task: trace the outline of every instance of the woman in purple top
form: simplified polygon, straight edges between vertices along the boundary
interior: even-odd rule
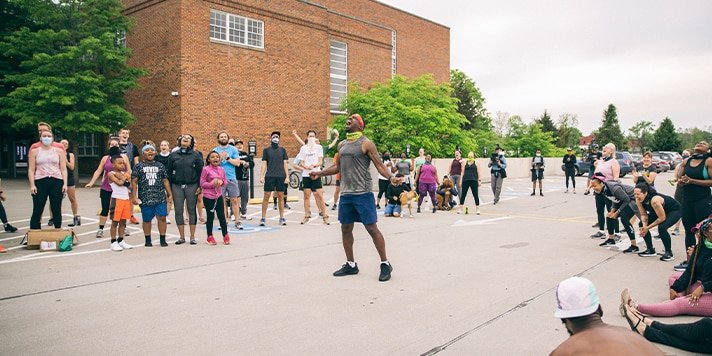
[[[120,154],[119,142],[118,138],[111,138],[108,143],[109,147],[108,154],[102,158],[89,183],[84,187],[89,188],[93,187],[96,181],[103,172],[100,192],[101,206],[99,228],[96,233],[96,238],[103,238],[103,230],[109,213],[111,200],[112,190],[110,183],[107,178],[108,173],[113,171],[113,166],[111,162],[111,156],[122,155],[127,163],[128,159],[125,154]],[[129,174],[131,173],[128,163],[125,167]]]
[[[220,165],[221,161],[220,155],[216,151],[211,151],[208,155],[200,177],[200,186],[202,189],[203,199],[207,215],[206,227],[208,236],[206,242],[210,245],[217,245],[213,235],[213,224],[216,212],[223,235],[223,241],[225,245],[230,245],[230,238],[228,234],[226,217],[224,211],[224,206],[222,192],[223,187],[228,183],[225,171]]]
[[[435,195],[437,186],[440,184],[436,167],[432,163],[432,159],[431,155],[426,155],[424,164],[420,166],[417,173],[418,181],[418,191],[419,195],[417,212],[420,213],[420,209],[423,200],[426,194],[430,195],[431,204],[433,208],[432,212],[434,213],[437,211],[436,206],[436,199]]]

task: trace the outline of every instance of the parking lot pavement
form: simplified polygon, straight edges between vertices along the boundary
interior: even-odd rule
[[[205,225],[198,225],[199,245],[174,245],[177,234],[175,222],[168,227],[169,247],[143,248],[143,235],[139,225],[129,225],[131,250],[110,252],[108,230],[101,240],[94,237],[98,224],[98,190],[78,189],[82,226],[75,229],[80,242],[71,252],[40,252],[17,245],[29,223],[31,201],[25,181],[4,181],[9,219],[21,230],[16,233],[0,233],[0,242],[10,251],[0,255],[0,354],[131,354],[329,354],[344,353],[378,355],[407,354],[547,354],[568,336],[559,319],[554,318],[554,288],[559,281],[577,274],[591,279],[598,287],[606,323],[627,326],[617,312],[620,291],[627,286],[638,301],[657,302],[667,298],[667,278],[681,258],[685,243],[679,236],[672,240],[677,259],[671,263],[622,254],[627,239],[610,249],[598,247],[599,240],[589,239],[595,217],[593,198],[582,194],[586,178],[578,178],[578,194],[564,194],[563,177],[546,178],[543,197],[529,197],[531,183],[526,179],[505,179],[501,202],[494,206],[488,184],[481,187],[482,215],[472,214],[472,197],[467,197],[471,213],[467,215],[452,211],[424,212],[412,218],[379,218],[379,226],[386,239],[389,259],[394,267],[392,280],[378,283],[378,256],[363,226],[355,226],[355,252],[360,274],[337,279],[330,274],[344,263],[337,213],[330,210],[332,224],[326,227],[316,215],[309,224],[299,225],[304,214],[301,199],[286,214],[288,226],[279,226],[270,202],[267,227],[257,227],[260,206],[250,205],[244,231],[230,230],[233,245],[205,245]],[[660,191],[672,194],[668,173],[658,177]],[[678,350],[660,346],[668,354],[685,354]],[[672,322],[695,320],[687,317],[666,318]],[[334,188],[327,185],[325,196],[330,200]],[[301,196],[297,190],[290,190],[290,196]],[[154,224],[153,239],[159,238]],[[64,225],[72,218],[66,214]]]

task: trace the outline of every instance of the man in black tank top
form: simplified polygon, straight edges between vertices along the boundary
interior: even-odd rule
[[[347,139],[339,143],[339,162],[324,170],[309,173],[312,179],[317,179],[321,177],[341,173],[341,196],[338,208],[338,218],[341,223],[342,241],[347,260],[341,268],[332,274],[337,277],[357,274],[359,270],[354,258],[353,248],[354,238],[353,234],[354,222],[362,222],[372,239],[381,259],[379,281],[386,281],[390,279],[392,268],[387,259],[384,238],[377,226],[377,218],[375,200],[372,190],[369,166],[372,162],[381,175],[390,179],[392,174],[383,163],[374,144],[363,135],[364,122],[360,115],[354,114],[347,119],[346,124]]]
[[[692,229],[696,224],[709,216],[712,212],[712,194],[711,190],[712,184],[712,160],[709,156],[710,144],[705,141],[700,141],[695,146],[692,156],[682,162],[683,168],[677,171],[678,184],[682,192],[683,199],[682,206],[682,219],[685,230],[685,241],[686,249],[695,244],[695,237]],[[686,262],[674,267],[677,270],[685,270]]]

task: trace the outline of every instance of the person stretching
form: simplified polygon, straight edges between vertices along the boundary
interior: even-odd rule
[[[647,247],[645,251],[638,255],[642,257],[653,257],[657,255],[653,246],[650,230],[657,226],[660,238],[664,246],[664,253],[660,260],[665,261],[672,261],[674,258],[671,249],[671,237],[667,230],[681,218],[680,204],[671,197],[658,193],[649,185],[641,182],[635,188],[634,193],[637,206],[641,216],[641,222],[640,235],[644,238]]]

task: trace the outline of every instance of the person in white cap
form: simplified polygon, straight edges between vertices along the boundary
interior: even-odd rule
[[[552,351],[551,355],[585,355],[598,354],[610,356],[615,355],[664,355],[661,351],[651,343],[638,334],[627,332],[625,328],[609,325],[602,321],[603,312],[599,302],[599,298],[595,287],[590,280],[580,277],[572,277],[559,283],[555,290],[556,306],[555,317],[560,318],[571,336]]]

